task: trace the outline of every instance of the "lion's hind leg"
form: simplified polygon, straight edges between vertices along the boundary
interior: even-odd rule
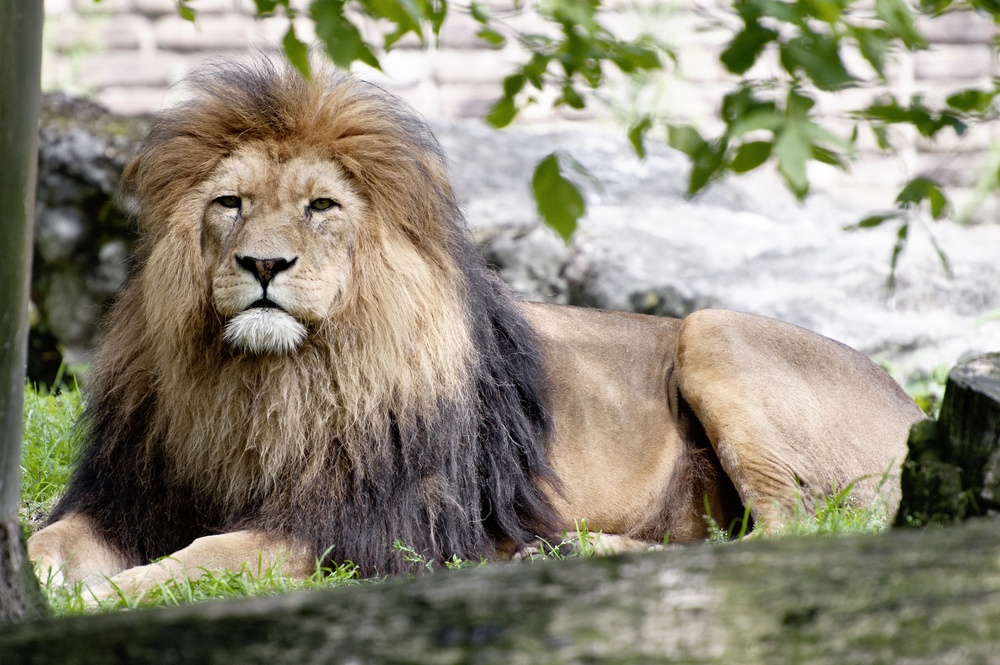
[[[690,315],[682,325],[677,348],[675,373],[678,390],[704,428],[722,466],[758,525],[769,530],[800,506],[808,507],[816,495],[842,491],[853,484],[852,497],[859,506],[882,501],[889,520],[895,514],[900,498],[898,472],[907,452],[907,439],[911,424],[924,417],[919,408],[885,372],[854,350],[807,330],[760,316],[720,310],[703,310]]]

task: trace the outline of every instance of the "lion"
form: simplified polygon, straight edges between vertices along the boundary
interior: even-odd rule
[[[308,577],[322,563],[351,561],[362,575],[393,575],[414,569],[392,545],[399,540],[433,562],[458,558],[507,560],[584,523],[619,551],[707,537],[710,518],[723,525],[748,510],[757,528],[766,530],[815,497],[850,486],[860,506],[880,502],[891,516],[901,500],[898,477],[911,425],[924,415],[886,372],[847,346],[789,324],[736,311],[702,310],[682,320],[520,301],[488,268],[469,238],[440,147],[425,123],[400,100],[372,85],[329,70],[306,81],[293,70],[262,61],[214,66],[190,76],[191,100],[161,113],[122,178],[121,191],[142,233],[130,278],[114,305],[88,379],[83,444],[67,489],[28,548],[40,577],[57,583],[85,581],[97,599],[109,597],[115,587],[142,592],[177,575],[277,565],[286,575]]]

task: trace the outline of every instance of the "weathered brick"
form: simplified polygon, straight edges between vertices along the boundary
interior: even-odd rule
[[[168,53],[142,53],[131,51],[117,51],[86,56],[80,59],[79,78],[82,84],[102,89],[112,87],[135,87],[169,86],[181,77],[186,66],[186,60],[180,55]]]
[[[132,0],[135,11],[154,16],[163,15],[178,15],[178,8],[176,0]]]
[[[380,57],[383,73],[373,72],[371,77],[374,82],[385,83],[398,86],[410,86],[418,84],[422,81],[431,79],[433,69],[430,60],[425,52],[408,50],[394,50]]]
[[[923,17],[918,20],[918,27],[932,43],[953,44],[980,44],[991,45],[998,34],[996,27],[991,18],[972,12],[953,12],[936,17]]]
[[[68,13],[47,18],[45,25],[45,37],[51,47],[58,51],[67,51],[82,48],[93,48],[98,44],[97,29],[98,21],[86,18],[75,13]]]
[[[459,118],[482,118],[489,112],[500,96],[502,91],[498,84],[462,84],[445,86],[441,87],[440,106],[440,112],[444,117]]]
[[[47,0],[44,5],[45,14],[47,17],[67,14],[73,11],[74,6],[72,0]]]
[[[728,74],[724,66],[719,60],[717,51],[698,46],[691,46],[678,53],[678,73],[686,80],[695,82],[702,81],[713,81],[724,79]]]
[[[442,47],[452,49],[487,49],[492,48],[488,42],[476,36],[481,29],[482,25],[473,19],[470,14],[451,9],[441,31],[440,38]]]
[[[914,54],[914,66],[915,76],[918,80],[939,79],[985,79],[991,75],[993,68],[993,60],[992,49],[985,45],[954,45],[945,47],[938,47],[925,51],[920,51]]]
[[[236,13],[255,14],[255,6],[252,0],[188,0],[189,5],[198,15],[211,13],[218,14],[232,14]]]
[[[154,27],[157,43],[160,48],[185,51],[244,49],[254,47],[265,43],[253,18],[242,15],[202,15],[193,23],[176,16],[161,16],[155,22]]]
[[[82,49],[89,50],[122,49],[152,49],[154,45],[151,23],[144,17],[132,14],[87,15],[73,14],[67,14],[50,18],[46,26],[46,34],[53,48],[62,51],[68,51]]]
[[[102,90],[96,96],[96,101],[112,112],[127,115],[137,115],[153,113],[170,105],[168,92],[162,87],[116,87]]]
[[[513,72],[515,65],[514,58],[517,54],[516,50],[508,49],[501,51],[465,50],[442,49],[428,53],[433,69],[433,76],[439,85],[497,83]]]
[[[81,13],[126,13],[132,10],[132,0],[102,0],[100,3],[93,0],[75,0],[75,6],[76,10]],[[174,11],[176,11],[176,2],[174,6]]]
[[[117,50],[132,49],[150,51],[155,48],[155,38],[152,23],[148,18],[138,15],[131,14],[112,17],[101,29],[101,41],[106,48]]]
[[[276,47],[280,46],[288,30],[289,24],[287,17],[277,15],[257,20],[257,30],[263,41]],[[295,19],[296,38],[307,44],[313,43],[316,39],[314,22],[305,17],[299,17]]]

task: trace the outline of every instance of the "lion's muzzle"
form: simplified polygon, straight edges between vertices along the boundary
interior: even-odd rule
[[[224,341],[239,350],[257,354],[284,353],[294,350],[305,339],[307,331],[304,325],[282,309],[275,307],[258,307],[248,308],[231,319],[227,324],[223,333]]]

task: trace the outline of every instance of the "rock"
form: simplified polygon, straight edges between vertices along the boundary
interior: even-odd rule
[[[112,296],[125,281],[128,255],[136,236],[114,199],[121,171],[148,130],[147,120],[116,116],[89,102],[56,94],[43,97],[39,142],[39,165],[36,201],[35,248],[32,283],[33,320],[29,345],[29,377],[35,381],[51,382],[61,362],[86,362],[99,336],[99,322]]]
[[[856,348],[889,367],[897,377],[928,376],[938,367],[949,367],[963,357],[1000,349],[1000,320],[975,325],[981,314],[1000,309],[1000,262],[995,259],[1000,236],[999,225],[965,226],[913,217],[908,246],[899,261],[894,295],[885,289],[897,226],[850,232],[842,230],[871,212],[818,191],[799,204],[770,173],[729,178],[714,184],[692,199],[685,198],[689,166],[686,157],[655,141],[648,141],[646,161],[638,161],[623,137],[567,132],[532,134],[512,130],[497,133],[471,121],[434,126],[451,161],[456,188],[477,238],[505,237],[503,251],[486,249],[505,280],[529,298],[546,299],[556,274],[566,284],[568,303],[681,317],[704,307],[723,307],[766,315],[806,327]],[[527,232],[539,224],[528,186],[534,166],[546,154],[567,151],[593,174],[600,188],[580,180],[589,206],[561,268],[538,264],[553,259],[538,248],[540,235]],[[955,278],[945,275],[931,239],[931,233],[950,260]]]

